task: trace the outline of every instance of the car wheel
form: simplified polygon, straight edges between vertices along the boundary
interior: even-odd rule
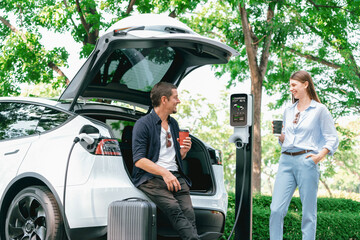
[[[13,240],[27,239],[32,240],[32,239],[41,240],[58,240],[63,239],[64,232],[63,229],[63,224],[60,212],[54,196],[46,187],[40,186],[32,186],[24,189],[16,195],[9,208],[6,219],[5,232],[6,239]]]

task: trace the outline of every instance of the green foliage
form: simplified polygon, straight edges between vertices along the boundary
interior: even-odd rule
[[[233,58],[228,64],[217,66],[217,75],[220,76],[226,73],[230,73],[231,78],[228,83],[228,87],[233,86],[238,82],[250,79],[249,69],[240,19],[239,5],[245,6],[250,27],[253,32],[252,38],[253,44],[258,44],[259,49],[264,48],[264,39],[268,34],[272,34],[270,50],[270,56],[263,85],[267,94],[271,95],[281,93],[281,98],[270,106],[276,110],[290,99],[289,86],[289,78],[292,73],[301,69],[309,71],[312,75],[318,92],[322,101],[327,103],[332,113],[338,116],[343,116],[353,112],[359,113],[360,99],[360,68],[356,59],[359,59],[360,46],[357,40],[360,33],[360,12],[357,2],[348,0],[344,1],[263,1],[251,0],[235,1],[229,0],[212,2],[204,6],[197,14],[190,17],[186,22],[199,33],[205,35],[219,39],[239,51],[241,57]],[[270,6],[274,11],[274,17],[271,22],[267,20],[267,10]],[[259,62],[262,52],[258,51]]]
[[[131,7],[129,1],[117,0],[84,0],[80,1],[66,0],[8,0],[0,2],[0,17],[3,17],[9,21],[7,17],[1,15],[12,15],[10,25],[18,31],[12,30],[6,25],[0,22],[0,90],[2,96],[15,95],[20,94],[20,83],[36,84],[40,83],[50,83],[56,88],[62,88],[65,84],[66,77],[55,77],[54,70],[51,66],[62,67],[67,67],[68,52],[64,48],[60,46],[53,49],[47,49],[40,43],[44,40],[40,32],[49,31],[57,33],[63,33],[70,32],[75,42],[83,44],[80,50],[80,58],[84,58],[88,57],[94,48],[97,39],[101,30],[105,30],[114,23],[127,16],[133,13],[171,13],[176,16],[180,16],[195,9],[202,0],[193,0],[189,1],[177,0],[135,1],[135,5]]]
[[[360,202],[347,199],[325,198],[318,198],[317,230],[316,239],[359,239],[360,235]],[[253,198],[253,214],[252,225],[253,239],[269,239],[269,224],[271,197],[269,196],[255,195]],[[302,216],[301,199],[294,197],[291,201],[288,212],[284,220],[284,239],[291,240],[302,239],[301,228],[301,218]],[[233,226],[235,213],[235,194],[230,191],[227,216],[224,235],[221,239],[227,239]]]
[[[333,198],[318,198],[317,207],[319,212],[333,212],[346,213],[344,212],[353,213],[360,213],[360,202],[349,199]],[[260,195],[258,194],[253,196],[253,205],[259,208],[266,210],[270,210],[270,205],[272,200],[271,196]],[[302,208],[301,201],[299,197],[293,197],[290,203],[289,207],[289,211],[297,212],[302,213]]]
[[[20,93],[19,85],[23,83],[31,83],[36,84],[41,82],[46,83],[51,83],[56,87],[63,86],[64,84],[63,78],[59,77],[54,77],[54,73],[48,66],[49,62],[61,66],[66,66],[68,55],[64,48],[55,48],[49,51],[45,51],[43,45],[39,42],[39,38],[35,34],[25,33],[26,41],[19,35],[11,32],[2,43],[2,46],[0,50],[0,74],[1,96],[17,95]]]
[[[193,11],[199,4],[203,0],[190,0],[186,1],[182,0],[166,0],[158,1],[160,0],[154,1],[147,0],[145,1],[138,1],[136,4],[137,10],[141,13],[166,13],[171,14],[169,13],[174,12],[176,16],[185,14],[185,13]]]
[[[266,176],[266,179],[264,179],[263,184],[266,183],[271,184],[271,183],[275,177],[277,168],[276,167],[280,158],[281,152],[281,147],[278,141],[277,137],[274,136],[271,131],[272,130],[272,126],[271,121],[267,121],[263,122],[262,120],[262,131],[269,132],[268,134],[262,136],[261,149],[261,157],[262,155],[261,167],[263,176]],[[271,190],[272,190],[273,186],[267,187]]]
[[[64,89],[62,88],[58,88],[54,89],[52,84],[38,83],[40,84],[32,85],[28,85],[22,89],[21,94],[21,96],[28,97],[36,97],[49,98],[58,99]]]
[[[360,137],[359,119],[344,126],[337,126],[337,130],[339,134],[339,139],[340,141],[338,151],[334,155],[333,160],[335,164],[333,164],[333,169],[335,165],[336,167],[332,175],[333,181],[330,187],[333,189],[341,190],[351,192],[360,192],[360,149],[359,147],[360,141],[359,135]]]
[[[283,5],[281,14],[284,15],[281,22],[285,20],[293,26],[283,28],[280,35],[275,31],[274,40],[275,53],[277,59],[269,70],[266,87],[275,82],[280,80],[280,86],[288,85],[289,75],[297,70],[302,69],[309,71],[313,77],[319,94],[322,101],[327,103],[331,111],[338,116],[343,116],[349,114],[349,112],[358,112],[360,83],[360,76],[357,64],[353,57],[359,54],[359,45],[354,41],[354,37],[360,33],[359,22],[359,18],[353,16],[359,16],[360,12],[353,2],[340,3],[335,1],[324,1],[323,4],[318,1],[316,6],[310,1],[303,1],[303,4],[289,4]],[[282,87],[283,99],[289,95],[287,88]],[[324,63],[334,64],[337,67],[330,67]],[[270,86],[267,93],[274,92]]]
[[[94,50],[95,46],[95,45],[87,43],[82,47],[82,50],[80,52],[80,57],[83,58],[84,58],[90,55],[93,50]]]
[[[183,128],[189,128],[190,133],[215,148],[221,150],[223,158],[225,180],[225,184],[229,190],[233,190],[235,185],[235,146],[233,143],[229,143],[228,139],[232,135],[233,131],[229,124],[229,112],[228,101],[229,97],[228,93],[224,93],[219,101],[215,104],[208,103],[204,97],[200,95],[193,96],[187,91],[185,90],[180,93],[181,103],[178,107],[178,113],[173,116],[178,120],[180,127]]]

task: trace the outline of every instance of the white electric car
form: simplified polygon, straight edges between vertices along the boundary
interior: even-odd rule
[[[0,97],[0,240],[39,239],[69,239],[73,240],[98,239],[106,239],[109,204],[115,201],[133,197],[149,199],[131,183],[132,160],[131,147],[132,127],[136,120],[151,110],[149,92],[154,85],[160,81],[170,82],[177,85],[195,68],[208,64],[226,64],[230,57],[238,54],[235,50],[217,41],[198,35],[185,25],[175,19],[158,15],[140,15],[126,18],[116,24],[98,40],[94,51],[57,101],[35,98]],[[227,208],[227,194],[224,186],[223,167],[216,151],[192,135],[193,145],[184,162],[185,171],[192,181],[191,196],[196,216],[198,231],[203,239],[218,239],[223,233]],[[170,239],[178,236],[160,212],[158,218],[157,231],[159,238]]]

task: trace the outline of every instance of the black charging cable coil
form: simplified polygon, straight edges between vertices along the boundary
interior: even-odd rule
[[[234,231],[240,215],[242,203],[243,196],[245,184],[246,163],[246,149],[247,143],[243,143],[241,140],[237,140],[235,143],[237,149],[244,149],[244,158],[243,175],[242,184],[240,196],[239,203],[238,212],[237,210],[236,216],[233,227],[229,236],[227,240],[231,240],[230,239]]]
[[[69,152],[69,153],[66,165],[64,181],[63,199],[63,212],[64,216],[66,216],[65,209],[66,191],[67,184],[67,180],[69,164],[72,152],[76,144],[77,143],[81,140],[80,139],[79,137],[75,137],[75,140],[74,138],[73,143]],[[71,239],[67,232],[65,230],[68,240],[72,240]]]

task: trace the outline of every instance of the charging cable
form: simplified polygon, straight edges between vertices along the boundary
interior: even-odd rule
[[[90,145],[94,143],[95,140],[92,137],[85,133],[81,133],[81,134],[74,138],[73,143],[69,152],[69,153],[66,165],[64,182],[63,199],[63,208],[64,216],[66,216],[65,208],[66,194],[67,180],[69,164],[72,152],[76,144],[77,143],[81,141],[85,141],[86,143]],[[67,232],[68,231],[65,231],[67,236],[68,240],[72,240]]]
[[[63,197],[63,209],[64,217],[66,216],[65,207],[66,191],[67,181],[68,169],[71,155],[75,145],[80,141],[80,139],[79,137],[75,137],[75,140],[74,138],[73,143],[69,152],[69,153],[66,165],[65,174],[64,182]],[[67,232],[68,231],[65,231],[67,236],[68,240],[72,240]]]
[[[245,183],[246,164],[246,149],[247,143],[242,142],[241,139],[240,139],[235,142],[236,149],[244,149],[244,160],[243,173],[242,186],[240,195],[238,211],[237,210],[236,216],[232,230],[227,240],[231,240],[230,239],[234,231],[240,215],[242,203],[244,191]]]

